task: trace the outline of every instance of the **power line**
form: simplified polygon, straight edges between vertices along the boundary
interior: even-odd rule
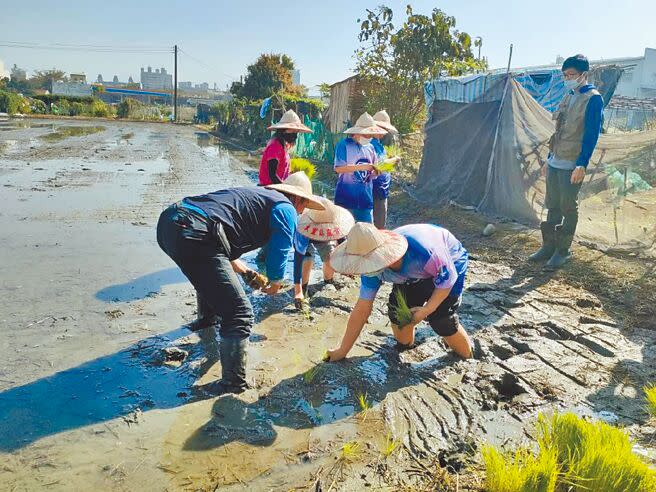
[[[182,49],[178,48],[180,53],[184,54],[187,57],[198,64],[204,67],[208,70],[213,71],[219,73],[224,76],[225,76],[234,81],[239,80],[239,78],[235,77],[207,64],[201,60],[191,55]]]
[[[50,44],[45,44],[22,42],[0,41],[0,47],[43,50],[66,51],[79,51],[88,52],[111,53],[142,54],[160,54],[173,53],[173,47],[153,46],[127,46],[105,45],[77,44],[54,43]]]

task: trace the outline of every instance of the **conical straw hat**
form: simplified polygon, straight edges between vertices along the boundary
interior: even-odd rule
[[[347,235],[353,226],[355,222],[354,218],[349,211],[336,205],[326,198],[320,197],[319,200],[325,206],[324,210],[307,210],[300,216],[297,229],[299,233],[313,240],[320,241],[327,241],[340,239]]]
[[[354,126],[344,131],[345,134],[357,134],[369,136],[378,136],[386,134],[388,130],[385,130],[378,126],[372,116],[366,112],[359,117]]]
[[[300,171],[289,175],[282,183],[264,186],[267,188],[291,194],[308,200],[307,208],[311,209],[322,210],[324,209],[324,205],[320,202],[320,197],[314,195],[312,191],[312,186],[310,180],[304,172]]]
[[[275,124],[268,127],[267,130],[274,130],[283,129],[292,130],[296,132],[309,133],[313,131],[302,123],[299,117],[292,109],[285,112],[279,122]]]
[[[347,236],[346,241],[336,247],[330,259],[331,266],[337,271],[344,274],[365,274],[374,272],[387,267],[403,257],[409,246],[405,237],[392,231],[379,230],[372,224],[359,222],[355,224]]]
[[[376,113],[373,117],[374,121],[375,121],[376,125],[386,130],[391,132],[398,133],[398,130],[391,124],[391,120],[389,115],[386,110],[381,110]]]

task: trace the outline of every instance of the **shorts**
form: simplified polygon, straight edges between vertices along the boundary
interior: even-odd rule
[[[421,307],[431,296],[435,289],[433,278],[429,278],[410,283],[400,284],[394,284],[388,303],[388,314],[391,324],[400,325],[395,315],[397,303],[396,295],[399,291],[403,294],[409,307]],[[426,319],[435,333],[443,337],[454,335],[457,331],[459,324],[459,319],[457,311],[461,303],[462,295],[449,295],[434,312],[429,315]]]
[[[315,253],[319,252],[318,253],[322,261],[323,262],[327,262],[335,248],[336,243],[333,241],[324,242],[314,241],[310,241],[305,254],[304,255],[304,259],[309,259],[314,257]]]

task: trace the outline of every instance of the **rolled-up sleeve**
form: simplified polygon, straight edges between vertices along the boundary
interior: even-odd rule
[[[293,206],[289,203],[279,203],[273,207],[271,211],[270,222],[271,235],[269,240],[266,261],[266,269],[269,280],[274,281],[282,280],[284,277],[286,265],[290,251],[292,250],[297,222],[297,213]]]

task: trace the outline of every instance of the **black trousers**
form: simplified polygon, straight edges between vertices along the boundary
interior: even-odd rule
[[[546,184],[546,192],[545,205],[548,210],[547,222],[554,225],[562,225],[563,232],[573,235],[576,229],[578,221],[578,195],[581,188],[581,184],[571,184],[572,170],[565,170],[549,167],[547,171]]]
[[[162,212],[157,225],[157,240],[160,247],[179,267],[195,288],[202,301],[217,315],[221,318],[219,332],[222,337],[243,339],[249,337],[253,323],[253,310],[241,283],[232,268],[230,261],[223,248],[211,234],[194,227],[194,217],[173,205]]]

